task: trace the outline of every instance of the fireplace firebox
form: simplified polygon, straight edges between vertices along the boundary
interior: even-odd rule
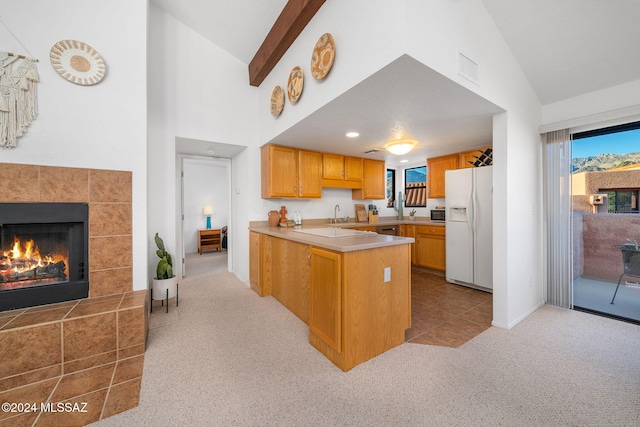
[[[83,203],[0,203],[0,311],[29,307],[79,299],[88,297],[89,288],[88,273],[88,205]]]

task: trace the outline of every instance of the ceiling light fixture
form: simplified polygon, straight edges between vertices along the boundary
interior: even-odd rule
[[[407,139],[403,140],[399,140],[388,143],[385,147],[386,150],[395,155],[402,155],[406,154],[412,150],[416,146],[416,141]]]
[[[347,137],[352,138],[358,137],[360,134],[357,132],[347,132],[346,135]]]

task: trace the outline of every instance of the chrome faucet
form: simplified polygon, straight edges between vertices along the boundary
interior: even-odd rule
[[[337,211],[340,211],[339,203],[338,205],[337,203],[334,209],[334,223],[335,223],[339,222],[337,220]]]

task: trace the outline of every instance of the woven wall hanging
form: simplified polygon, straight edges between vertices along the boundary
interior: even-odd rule
[[[36,64],[37,60],[7,52],[0,52],[0,146],[4,148],[11,148],[16,146],[16,141],[26,130],[33,120],[38,116],[37,97],[37,84],[39,80]]]
[[[53,67],[62,77],[78,85],[94,85],[100,82],[103,78],[105,74],[105,64],[99,53],[92,47],[80,41],[72,40],[62,40],[53,45],[50,51],[50,60]]]

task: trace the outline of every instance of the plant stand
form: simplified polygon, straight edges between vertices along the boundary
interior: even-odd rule
[[[153,279],[153,285],[150,294],[150,313],[153,313],[153,300],[161,300],[164,307],[166,300],[166,313],[168,313],[169,308],[169,298],[173,298],[175,295],[177,308],[179,305],[179,297],[178,293],[179,285],[177,281],[177,277],[172,277],[174,278],[160,280],[156,279]]]

